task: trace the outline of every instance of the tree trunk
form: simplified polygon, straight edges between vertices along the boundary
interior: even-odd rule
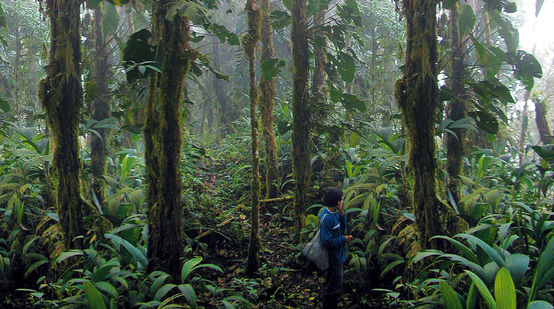
[[[248,0],[245,9],[248,13],[248,19],[249,29],[243,40],[243,44],[249,63],[250,87],[249,95],[250,95],[251,136],[251,160],[252,168],[251,191],[251,225],[246,272],[250,275],[254,274],[258,269],[258,252],[261,245],[261,240],[259,234],[260,188],[261,186],[259,172],[258,139],[257,97],[255,57],[256,44],[260,37],[261,24],[261,14],[259,8],[255,0]]]
[[[307,194],[311,171],[310,159],[309,120],[309,98],[307,85],[309,65],[308,57],[309,53],[307,37],[306,0],[293,0],[291,40],[292,44],[293,66],[293,132],[292,136],[293,174],[295,182],[294,191],[294,230],[297,240],[300,236],[300,231],[304,224],[305,214],[304,214],[307,204]]]
[[[546,111],[544,103],[537,98],[533,98],[536,114],[535,119],[541,142],[544,144],[551,144],[553,137],[552,133],[549,128],[549,125],[546,118]]]
[[[265,158],[266,168],[265,183],[266,191],[265,198],[273,198],[278,196],[279,190],[277,182],[279,175],[277,165],[277,149],[276,140],[274,132],[274,123],[273,112],[274,108],[275,86],[274,78],[267,80],[261,79],[260,82],[261,97],[260,98],[260,106],[263,128],[263,132],[265,144]],[[261,61],[262,63],[273,58],[274,54],[272,35],[272,29],[269,16],[270,12],[270,0],[261,0],[261,11],[262,15],[261,32],[261,40],[262,44]]]
[[[519,167],[521,168],[523,163],[525,152],[525,142],[527,134],[528,126],[528,113],[527,115],[528,107],[528,101],[530,97],[530,95],[529,91],[526,91],[524,97],[524,106],[523,110],[521,114],[521,128],[519,146]]]
[[[50,20],[51,40],[48,70],[46,78],[40,82],[39,96],[46,112],[46,116],[50,131],[53,136],[53,165],[56,170],[58,183],[56,202],[58,210],[59,220],[64,236],[64,243],[67,248],[73,247],[78,248],[82,246],[81,240],[74,238],[84,234],[83,221],[83,202],[80,196],[78,129],[79,113],[82,106],[82,94],[80,64],[81,58],[81,41],[79,25],[80,21],[80,0],[47,0],[47,13]]]
[[[225,92],[225,82],[222,80],[217,78],[214,73],[212,80],[212,84],[215,95],[217,101],[215,105],[217,109],[220,123],[224,133],[228,133],[231,132],[230,127],[232,123],[236,118],[236,110],[233,109],[230,102],[229,103],[229,98]],[[213,45],[213,65],[216,70],[220,70],[221,64],[220,57],[219,44],[220,44],[218,39],[214,38],[215,41]]]
[[[323,33],[323,27],[325,23],[325,15],[326,11],[324,8],[314,16],[313,27],[315,30],[315,35],[314,35],[316,43],[314,43],[314,69],[312,77],[312,82],[311,91],[313,104],[320,109],[326,110],[324,107],[326,99],[326,92],[325,85],[326,77],[324,69],[326,58],[325,51],[327,43],[327,38]]]
[[[403,0],[403,13],[406,19],[407,27],[407,40],[404,76],[396,82],[395,96],[401,108],[408,135],[409,153],[409,159],[414,175],[413,200],[415,221],[422,238],[422,243],[424,247],[428,246],[430,237],[443,233],[439,221],[439,201],[436,196],[435,176],[437,164],[435,158],[434,126],[439,106],[437,98],[438,94],[436,65],[437,59],[436,14],[437,1],[432,0]]]
[[[104,35],[102,27],[103,25],[103,13],[99,5],[94,11],[95,50],[96,56],[93,71],[93,76],[95,87],[93,96],[94,98],[91,104],[91,118],[97,121],[108,119],[110,110],[108,100],[110,96],[110,90],[108,84],[109,71],[108,62],[108,57],[109,53],[106,47]],[[92,190],[101,206],[105,198],[104,182],[103,177],[105,171],[106,159],[106,150],[108,134],[107,129],[101,128],[97,128],[98,135],[94,134],[91,135],[91,171],[93,176],[91,186]]]
[[[188,19],[179,16],[179,12],[171,19],[167,19],[166,15],[173,1],[169,0],[159,0],[154,3],[152,22],[153,28],[153,41],[159,44],[159,59],[162,73],[154,73],[151,79],[147,102],[147,112],[145,128],[145,150],[146,176],[148,184],[147,194],[149,231],[148,250],[149,270],[161,269],[172,275],[175,280],[179,279],[183,237],[182,224],[182,208],[181,195],[182,183],[179,165],[181,154],[181,130],[180,105],[183,100],[183,90],[185,77],[188,71],[191,59],[196,55],[189,47],[189,30]]]
[[[450,11],[450,22],[452,54],[450,73],[450,85],[454,97],[451,101],[448,110],[448,118],[454,121],[458,121],[466,116],[465,105],[466,95],[464,92],[464,79],[466,75],[464,60],[465,44],[461,43],[463,38],[459,38],[458,19],[458,6],[456,5]],[[446,166],[449,176],[448,189],[452,195],[455,202],[457,203],[461,197],[460,186],[460,176],[462,168],[464,153],[464,143],[466,135],[466,130],[461,128],[452,129],[455,135],[448,133],[446,137],[447,159]]]

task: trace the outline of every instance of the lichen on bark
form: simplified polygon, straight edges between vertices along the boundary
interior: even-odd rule
[[[248,32],[243,39],[243,45],[249,64],[250,88],[249,94],[250,98],[251,137],[251,163],[252,167],[251,190],[250,196],[251,198],[251,224],[247,263],[246,270],[247,274],[252,275],[258,270],[258,253],[261,246],[261,239],[259,235],[259,225],[260,193],[261,185],[259,173],[258,136],[257,93],[256,81],[255,54],[256,46],[261,34],[261,13],[257,4],[256,0],[248,0],[245,9],[248,15],[248,21],[249,27]]]
[[[296,238],[300,240],[300,231],[304,225],[305,217],[305,212],[311,172],[310,155],[310,141],[309,137],[310,127],[309,96],[307,83],[308,79],[309,63],[308,57],[309,53],[307,34],[307,13],[305,0],[293,0],[291,38],[292,46],[293,68],[293,99],[292,104],[293,120],[292,147],[294,187],[294,198],[293,202],[294,216],[294,230]]]
[[[277,181],[279,174],[277,166],[277,149],[276,140],[274,132],[274,120],[273,115],[275,91],[275,82],[273,77],[267,80],[262,78],[260,81],[260,98],[259,102],[263,127],[263,133],[265,144],[265,165],[266,170],[265,177],[266,198],[274,198],[278,196],[279,192]],[[262,16],[261,29],[261,41],[262,45],[261,58],[262,63],[273,58],[274,53],[272,37],[272,29],[270,21],[270,0],[261,0],[261,12]]]
[[[156,72],[151,76],[146,108],[147,112],[144,131],[145,137],[145,155],[147,188],[148,220],[149,235],[148,242],[148,266],[150,270],[161,269],[178,278],[181,268],[180,258],[182,254],[183,235],[182,224],[182,204],[181,197],[182,183],[179,165],[181,154],[181,130],[180,107],[183,100],[184,81],[190,65],[197,53],[189,47],[189,26],[188,19],[179,15],[179,11],[171,18],[166,17],[169,9],[173,2],[169,0],[160,0],[154,3],[152,20],[153,30],[153,42],[159,45],[159,63],[162,73]]]
[[[91,118],[98,122],[109,118],[110,108],[108,101],[110,94],[110,90],[108,84],[109,71],[108,62],[109,53],[106,47],[105,37],[103,31],[103,16],[102,7],[100,6],[94,10],[95,53],[96,52],[92,76],[95,86],[92,94],[91,111]],[[106,166],[107,149],[108,129],[104,128],[95,128],[98,134],[92,134],[90,139],[91,149],[91,170],[92,174],[91,189],[101,206],[105,198],[105,182],[103,178]],[[90,95],[87,90],[87,95]]]
[[[448,118],[454,121],[457,121],[466,117],[465,104],[468,95],[465,92],[463,79],[467,76],[464,64],[464,58],[465,46],[463,38],[459,38],[458,19],[458,5],[455,5],[450,11],[450,30],[452,53],[450,70],[449,74],[450,78],[449,82],[453,96],[448,107]],[[449,176],[448,183],[448,190],[452,195],[455,202],[457,203],[461,197],[460,184],[460,175],[462,171],[462,167],[464,154],[464,148],[466,136],[466,130],[462,128],[453,128],[452,131],[455,135],[448,133],[446,137],[447,158],[446,167]]]
[[[407,30],[407,37],[406,56],[403,77],[396,82],[395,89],[395,96],[401,109],[408,136],[407,143],[409,150],[409,162],[413,172],[414,181],[413,190],[413,202],[415,218],[415,222],[421,237],[422,247],[439,247],[438,243],[429,239],[436,235],[447,234],[453,230],[463,228],[464,222],[454,215],[452,209],[437,198],[435,180],[437,164],[435,157],[434,125],[439,108],[437,78],[437,47],[436,24],[436,12],[437,0],[404,0],[402,4],[402,11],[406,20]]]
[[[50,33],[51,39],[49,61],[46,78],[39,83],[39,97],[46,112],[46,118],[50,131],[53,136],[53,165],[56,171],[57,181],[57,192],[56,201],[59,218],[59,223],[63,232],[65,248],[74,247],[78,248],[82,246],[82,242],[79,236],[84,234],[83,219],[83,210],[84,204],[80,196],[79,157],[78,134],[79,115],[82,104],[82,92],[80,67],[81,57],[80,16],[80,1],[74,0],[46,0],[46,12],[50,20]]]

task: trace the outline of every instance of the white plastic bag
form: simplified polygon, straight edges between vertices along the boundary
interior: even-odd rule
[[[329,265],[329,258],[327,249],[321,245],[320,240],[320,231],[318,230],[317,232],[307,245],[306,245],[302,251],[302,254],[309,260],[313,262],[316,266],[322,270],[328,269]],[[325,218],[324,214],[321,221]]]

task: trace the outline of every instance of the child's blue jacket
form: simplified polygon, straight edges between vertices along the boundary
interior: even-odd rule
[[[345,246],[346,240],[345,236],[347,227],[346,215],[341,219],[337,212],[331,212],[325,207],[319,218],[320,236],[320,241],[321,245],[328,249],[329,257],[329,264],[344,264],[346,260],[346,250]],[[325,215],[325,218],[322,217]]]

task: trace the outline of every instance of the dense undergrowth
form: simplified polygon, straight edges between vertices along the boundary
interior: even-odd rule
[[[88,233],[84,236],[85,250],[63,250],[54,203],[56,180],[52,178],[47,136],[36,128],[26,128],[3,121],[0,148],[0,294],[2,307],[27,308],[87,307],[94,308],[188,308],[314,307],[321,282],[300,255],[301,245],[291,238],[292,208],[290,200],[262,205],[262,265],[256,277],[248,279],[243,272],[249,225],[249,174],[247,118],[234,123],[235,132],[219,141],[201,140],[186,132],[181,169],[184,182],[183,201],[186,250],[180,279],[159,271],[147,272],[146,246],[148,234],[145,205],[144,160],[140,143],[110,154],[106,174],[107,199],[101,206],[91,195],[87,175],[88,154],[83,144],[82,197],[90,211],[86,221]],[[552,215],[552,165],[544,159],[517,163],[520,154],[509,144],[497,140],[495,149],[476,149],[465,159],[461,201],[456,203],[449,192],[440,195],[468,223],[469,229],[462,234],[438,236],[445,250],[421,250],[418,246],[410,199],[411,183],[403,138],[394,127],[373,128],[363,127],[342,132],[336,143],[315,143],[311,197],[313,204],[307,211],[305,238],[316,232],[321,190],[330,185],[343,188],[350,232],[356,239],[349,244],[343,306],[353,308],[378,308],[389,307],[504,308],[505,302],[517,302],[517,308],[552,308],[554,265],[554,223]],[[283,126],[278,132],[280,187],[283,196],[291,195],[290,128]],[[441,193],[445,191],[445,171],[441,169],[437,181]],[[277,120],[286,123],[291,115],[282,109]],[[537,149],[540,155],[545,155],[546,149]],[[116,131],[123,136],[129,132]]]

